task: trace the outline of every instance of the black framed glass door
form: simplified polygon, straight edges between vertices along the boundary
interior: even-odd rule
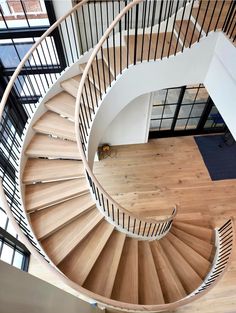
[[[223,120],[203,84],[199,84],[195,85],[192,85],[166,89],[161,90],[153,93],[151,98],[152,104],[152,111],[151,116],[149,138],[173,136],[178,136],[214,132],[219,132],[225,129],[225,124]]]

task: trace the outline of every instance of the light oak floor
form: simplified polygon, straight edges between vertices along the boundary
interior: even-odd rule
[[[113,158],[109,157],[99,162],[96,162],[94,168],[97,177],[106,190],[121,204],[126,208],[143,216],[156,216],[169,214],[173,205],[178,204],[179,208],[178,216],[182,219],[197,219],[201,217],[210,219],[213,225],[220,225],[230,217],[236,217],[236,180],[230,180],[212,181],[193,137],[180,137],[152,140],[147,144],[120,146],[113,147]],[[229,270],[221,281],[214,289],[201,299],[193,303],[174,311],[180,313],[184,312],[221,313],[236,313],[236,253],[234,250],[234,258]]]

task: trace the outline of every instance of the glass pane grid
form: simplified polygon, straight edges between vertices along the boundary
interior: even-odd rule
[[[161,90],[153,93],[153,103],[150,126],[150,131],[184,131],[193,130],[197,131],[201,129],[212,128],[222,128],[225,126],[224,122],[217,109],[213,104],[210,114],[208,109],[212,102],[206,89],[203,84],[196,84],[192,85]]]

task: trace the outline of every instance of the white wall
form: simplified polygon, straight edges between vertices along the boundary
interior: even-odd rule
[[[209,67],[204,83],[212,99],[220,113],[235,139],[236,139],[236,50],[234,46],[226,39],[224,35],[220,33],[217,42],[213,57]]]
[[[200,43],[193,45],[190,49],[186,49],[184,53],[179,53],[175,56],[165,58],[161,61],[144,62],[135,66],[131,67],[123,73],[111,87],[103,99],[95,118],[91,129],[89,141],[88,158],[91,167],[92,165],[97,148],[100,141],[103,137],[109,125],[128,104],[136,98],[141,95],[166,88],[201,83],[205,80],[214,52],[215,47],[218,37],[218,33],[212,33],[206,38],[202,39]]]
[[[109,143],[110,145],[135,144],[146,142],[148,138],[149,128],[150,110],[150,94],[146,94],[138,97],[131,101],[118,115],[112,122],[108,127],[100,143],[101,144],[105,143]]]
[[[3,313],[62,313],[76,313],[80,312],[87,313],[98,313],[102,311],[66,292],[29,274],[13,267],[2,261],[0,261],[0,312]]]

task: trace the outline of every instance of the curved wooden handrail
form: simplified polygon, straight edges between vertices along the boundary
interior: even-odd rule
[[[83,90],[87,77],[89,71],[92,64],[105,41],[108,39],[109,35],[117,24],[127,12],[135,6],[144,0],[134,0],[124,8],[116,17],[112,22],[103,35],[94,49],[87,63],[82,75],[80,82],[76,99],[75,112],[75,130],[77,145],[79,149],[81,158],[84,166],[89,176],[102,193],[110,202],[114,206],[119,209],[120,212],[123,212],[134,219],[151,224],[158,224],[166,222],[169,222],[173,220],[177,213],[177,206],[175,207],[171,216],[165,219],[161,220],[154,219],[148,218],[144,218],[132,213],[128,210],[123,207],[112,198],[105,190],[95,176],[89,166],[85,153],[84,153],[81,141],[79,127],[79,114],[81,103]]]

